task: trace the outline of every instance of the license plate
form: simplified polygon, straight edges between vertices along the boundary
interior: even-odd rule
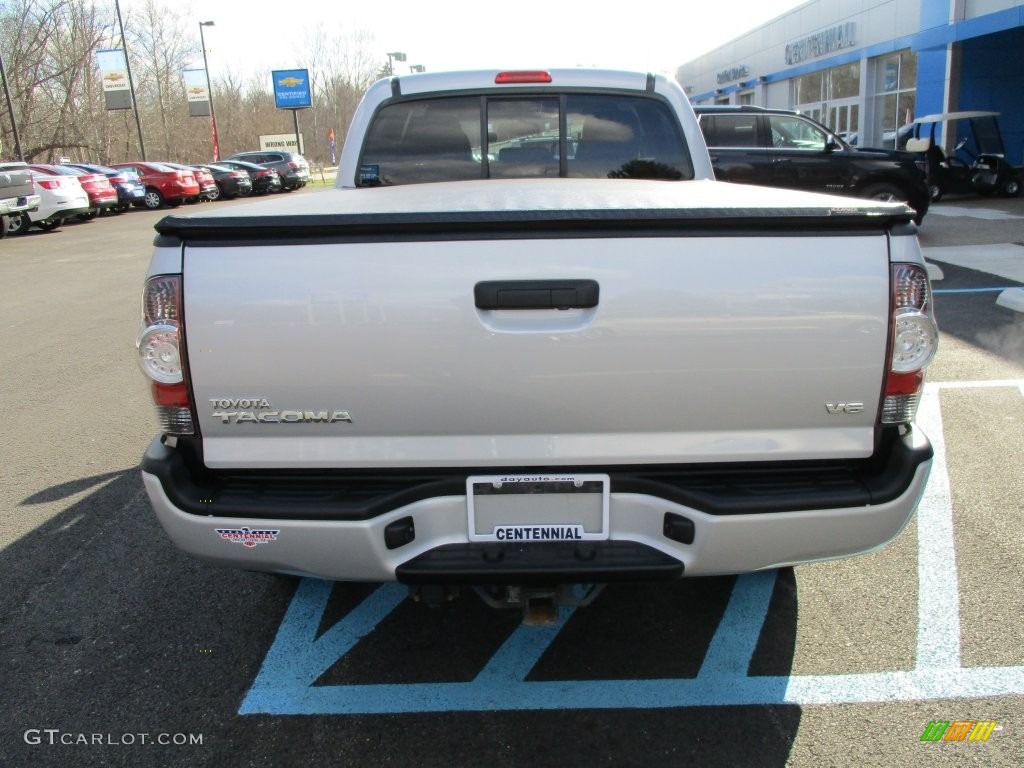
[[[575,474],[571,475],[539,474],[535,475],[485,475],[468,477],[466,486],[469,540],[476,542],[504,542],[517,543],[603,540],[608,538],[609,520],[609,476],[602,474]]]

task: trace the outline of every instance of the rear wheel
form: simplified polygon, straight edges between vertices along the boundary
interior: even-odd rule
[[[18,212],[5,217],[4,225],[0,236],[8,234],[23,234],[31,227],[31,221],[27,213],[23,212]]]
[[[151,210],[159,209],[164,203],[164,199],[161,193],[157,190],[153,188],[147,188],[144,200],[145,207]]]
[[[870,185],[865,187],[861,194],[863,198],[885,202],[905,202],[907,197],[901,189],[894,184],[882,182]]]
[[[206,196],[209,201],[215,201],[221,197],[221,192],[219,187],[216,187],[207,192]]]
[[[1015,197],[1019,195],[1021,190],[1020,179],[1012,178],[1004,181],[1000,190],[1000,194],[1005,197]]]

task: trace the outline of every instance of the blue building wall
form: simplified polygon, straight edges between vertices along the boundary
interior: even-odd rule
[[[916,100],[916,112],[918,116],[948,111],[971,110],[994,110],[1002,113],[1000,120],[1008,160],[1016,165],[1024,164],[1024,28],[1024,5],[949,25],[947,4],[926,0],[921,0],[920,32],[914,36],[912,47],[918,54],[918,76]],[[945,102],[946,64],[949,44],[959,44],[961,55],[959,74],[958,97],[949,106]]]
[[[962,45],[962,66],[961,70],[959,110],[994,110],[1002,113],[999,118],[1008,160],[1018,166],[1024,164],[1024,55],[1024,28],[1018,28],[964,41]]]

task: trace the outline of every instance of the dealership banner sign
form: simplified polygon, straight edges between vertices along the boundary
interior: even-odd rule
[[[106,110],[133,109],[127,63],[124,51],[119,49],[98,50],[96,54],[97,63],[100,74]]]
[[[206,69],[187,69],[182,72],[189,110],[189,116],[207,116],[211,115],[209,89]]]

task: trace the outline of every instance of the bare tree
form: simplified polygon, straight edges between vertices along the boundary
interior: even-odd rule
[[[188,123],[186,95],[181,72],[196,58],[197,42],[186,30],[187,21],[176,7],[164,5],[155,0],[146,0],[139,16],[126,23],[126,32],[137,64],[136,91],[148,147],[153,146],[149,153],[155,157],[170,160],[193,155],[199,139],[197,127]]]
[[[373,41],[373,35],[363,30],[331,36],[324,27],[318,27],[314,33],[306,39],[304,56],[300,61],[310,69],[313,104],[309,120],[315,140],[311,145],[307,138],[305,151],[310,160],[323,163],[329,159],[327,137],[328,130],[334,130],[336,142],[340,147],[355,109],[365,90],[376,78],[379,64],[370,52]]]
[[[23,153],[29,161],[53,161],[65,155],[81,160],[112,162],[139,158],[140,150],[130,110],[106,111],[96,60],[97,50],[122,47],[111,3],[94,0],[0,0],[0,37]],[[149,157],[186,162],[209,160],[212,147],[209,118],[189,118],[182,69],[202,58],[191,12],[170,0],[146,0],[125,17],[125,42],[135,81],[136,102]],[[321,27],[306,39],[298,62],[310,71],[313,106],[300,115],[307,156],[316,163],[329,160],[327,133],[332,129],[340,145],[359,99],[379,72],[379,57],[372,56],[373,38],[368,32],[330,31]],[[275,107],[270,71],[240,74],[231,72],[211,83],[218,118],[219,144],[223,155],[256,148],[261,135],[293,132],[292,115]],[[9,156],[13,133],[5,110],[0,110],[0,139]]]
[[[49,4],[30,0],[18,0],[5,5],[0,42],[5,50],[11,96],[22,142],[23,153],[28,160],[50,160],[55,153],[83,145],[84,141],[77,118],[84,106],[82,85],[91,73],[93,52],[110,34],[109,22],[101,17],[92,5],[81,0],[50,0]],[[11,129],[5,120],[3,130],[5,141]]]

